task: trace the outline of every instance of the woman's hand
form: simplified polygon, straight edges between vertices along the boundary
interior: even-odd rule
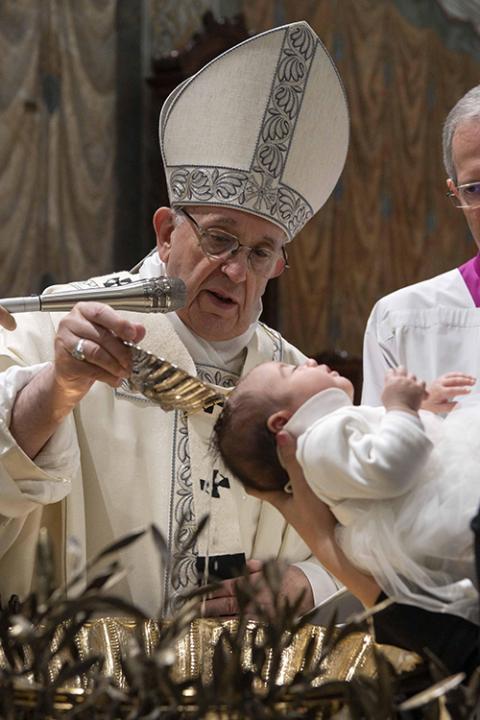
[[[311,489],[306,480],[302,469],[296,458],[296,441],[288,432],[281,430],[276,436],[281,461],[289,476],[292,493],[277,491],[247,491],[252,495],[275,506],[300,535],[324,567],[330,572],[367,606],[374,605],[381,589],[373,578],[363,573],[346,557],[336,541],[335,535],[336,519],[330,509]]]
[[[323,536],[333,537],[336,520],[327,505],[316,496],[306,481],[301,467],[296,458],[296,440],[286,431],[281,430],[276,436],[277,445],[282,464],[289,475],[291,492],[283,490],[268,491],[246,490],[249,494],[272,504],[298,532],[313,551],[313,545]]]

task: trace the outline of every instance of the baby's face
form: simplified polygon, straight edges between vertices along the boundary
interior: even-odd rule
[[[353,387],[350,380],[340,375],[337,371],[333,371],[326,364],[318,365],[314,359],[308,359],[303,365],[291,365],[283,363],[271,362],[260,365],[251,371],[242,383],[242,389],[260,393],[267,388],[270,394],[274,393],[278,390],[279,397],[287,397],[290,410],[295,411],[312,396],[326,389],[337,388],[343,390],[353,402]]]

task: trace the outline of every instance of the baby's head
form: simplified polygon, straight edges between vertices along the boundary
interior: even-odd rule
[[[324,390],[331,388],[341,389],[353,399],[353,388],[351,382],[325,365],[318,365],[315,360],[309,359],[304,364],[296,366],[277,362],[270,362],[259,365],[244,377],[230,395],[215,425],[213,433],[213,443],[218,450],[229,470],[236,475],[247,489],[260,490],[276,490],[284,488],[289,479],[278,458],[275,437],[294,413],[311,397]]]

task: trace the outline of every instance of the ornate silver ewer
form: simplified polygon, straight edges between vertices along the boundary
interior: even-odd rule
[[[127,382],[131,389],[144,395],[159,405],[163,410],[168,411],[178,409],[190,414],[203,409],[207,409],[217,404],[222,405],[229,391],[228,389],[220,391],[190,374],[166,360],[155,355],[131,343],[125,342],[124,344],[131,348],[133,363],[133,370]]]

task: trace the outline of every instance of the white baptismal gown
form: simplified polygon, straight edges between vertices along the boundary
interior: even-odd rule
[[[409,413],[397,411],[386,412],[382,407],[353,406],[345,393],[337,389],[328,389],[309,399],[292,417],[286,427],[297,439],[297,457],[312,489],[330,508],[339,521],[337,537],[344,552],[358,567],[373,575],[386,594],[399,602],[416,605],[435,612],[449,612],[478,623],[478,605],[472,532],[469,524],[477,511],[480,495],[480,404],[463,403],[445,419],[427,412],[420,412],[421,419]]]

